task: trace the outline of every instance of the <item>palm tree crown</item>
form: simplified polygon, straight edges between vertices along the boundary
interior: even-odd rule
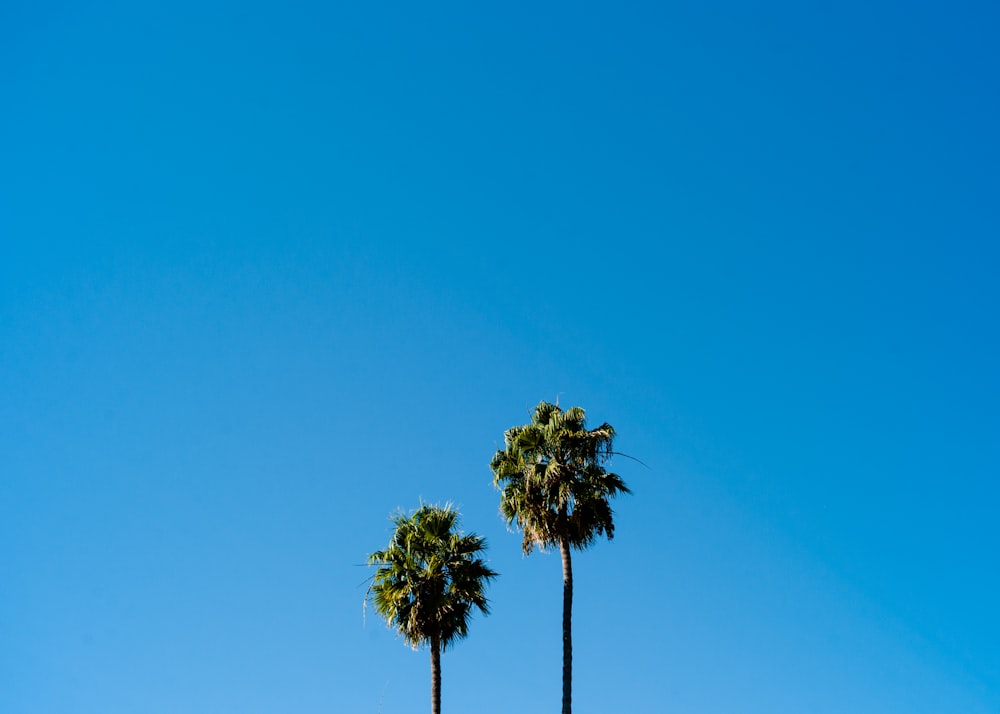
[[[562,410],[556,405],[543,401],[536,407],[530,424],[513,427],[505,432],[505,449],[497,451],[491,463],[495,484],[501,491],[501,513],[509,524],[516,524],[523,532],[522,550],[529,554],[535,545],[542,548],[563,544],[578,549],[591,545],[599,534],[612,539],[614,534],[613,512],[607,499],[622,493],[630,493],[622,478],[603,467],[611,455],[615,430],[607,422],[592,430],[586,429],[585,412],[580,406]]]
[[[439,643],[443,650],[455,640],[466,637],[473,607],[488,615],[489,610],[485,590],[486,583],[497,575],[479,556],[486,548],[486,539],[474,534],[465,535],[458,531],[459,513],[450,506],[422,505],[409,516],[399,513],[392,517],[395,529],[387,549],[372,553],[368,559],[369,565],[379,565],[369,590],[376,611],[403,636],[406,643],[416,649],[419,645]]]

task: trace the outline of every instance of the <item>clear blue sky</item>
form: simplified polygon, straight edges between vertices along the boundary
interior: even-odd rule
[[[998,286],[1000,219],[1000,13],[988,2],[354,3],[6,2],[0,8],[0,710],[7,714],[411,713],[429,709],[429,665],[371,615],[362,621],[366,553],[386,545],[392,510],[451,499],[490,544],[493,613],[443,658],[444,712],[551,713],[559,707],[561,582],[557,555],[522,555],[501,521],[487,463],[507,427],[524,421],[541,398],[579,406],[619,429],[618,448],[646,462],[614,461],[635,494],[617,503],[618,535],[576,558],[575,712],[978,714],[1000,711],[1000,500]]]

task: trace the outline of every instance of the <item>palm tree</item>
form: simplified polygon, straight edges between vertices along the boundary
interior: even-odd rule
[[[573,585],[571,549],[581,550],[592,544],[600,534],[612,540],[614,533],[613,513],[608,499],[629,490],[622,479],[604,468],[611,455],[615,430],[607,422],[595,429],[587,430],[584,409],[575,407],[562,411],[558,406],[543,401],[536,407],[530,424],[513,427],[505,432],[505,449],[496,451],[491,463],[495,484],[501,491],[501,513],[507,522],[520,528],[523,533],[522,547],[525,554],[530,554],[534,547],[558,546],[561,555],[563,574],[563,684],[562,714],[571,714],[572,664],[572,609]]]
[[[378,565],[368,592],[376,611],[403,636],[405,643],[416,649],[423,644],[429,645],[431,656],[431,690],[432,714],[440,714],[441,679],[440,674],[440,653],[456,640],[466,637],[473,606],[488,615],[488,602],[484,593],[487,582],[497,576],[478,555],[486,549],[486,540],[474,534],[465,535],[458,529],[460,514],[449,505],[443,507],[423,504],[408,517],[400,512],[392,517],[395,529],[387,549],[372,553],[368,558],[369,565]]]

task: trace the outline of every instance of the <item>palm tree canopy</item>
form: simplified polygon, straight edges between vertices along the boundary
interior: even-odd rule
[[[450,506],[422,505],[409,516],[399,513],[392,517],[395,528],[388,547],[369,556],[368,564],[379,566],[373,578],[369,593],[376,611],[403,636],[406,643],[416,649],[419,645],[437,640],[445,650],[454,640],[466,637],[473,608],[489,614],[485,589],[487,582],[497,576],[479,555],[486,550],[486,539],[474,534],[465,535],[459,529],[459,513]]]
[[[582,549],[593,543],[597,536],[605,535],[612,540],[614,533],[613,513],[608,499],[622,493],[631,493],[621,478],[603,467],[611,458],[615,430],[607,422],[594,429],[586,429],[585,411],[580,406],[562,410],[556,405],[543,401],[536,407],[530,424],[513,427],[505,432],[505,448],[496,452],[491,463],[495,484],[501,491],[501,513],[509,524],[516,524],[523,532],[523,551],[529,554],[533,548],[557,545],[564,539],[572,547]]]

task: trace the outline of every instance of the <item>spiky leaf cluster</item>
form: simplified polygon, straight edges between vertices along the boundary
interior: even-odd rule
[[[438,640],[443,650],[455,640],[466,637],[473,608],[477,608],[485,614],[489,612],[485,591],[486,583],[497,575],[479,556],[486,548],[485,539],[474,534],[464,535],[458,530],[459,514],[450,506],[422,505],[409,516],[399,513],[392,517],[395,528],[388,547],[369,556],[368,564],[379,566],[373,578],[369,593],[375,609],[413,648]]]
[[[501,513],[508,523],[519,527],[523,533],[522,549],[529,554],[533,548],[558,545],[563,539],[572,547],[580,549],[587,547],[601,534],[613,539],[614,532],[613,513],[609,503],[610,498],[630,491],[618,475],[607,471],[605,466],[611,455],[615,432],[610,424],[605,423],[594,429],[586,429],[585,411],[577,406],[562,411],[557,405],[541,401],[535,410],[530,424],[513,427],[505,432],[505,449],[497,451],[491,462],[495,485],[501,490]]]

